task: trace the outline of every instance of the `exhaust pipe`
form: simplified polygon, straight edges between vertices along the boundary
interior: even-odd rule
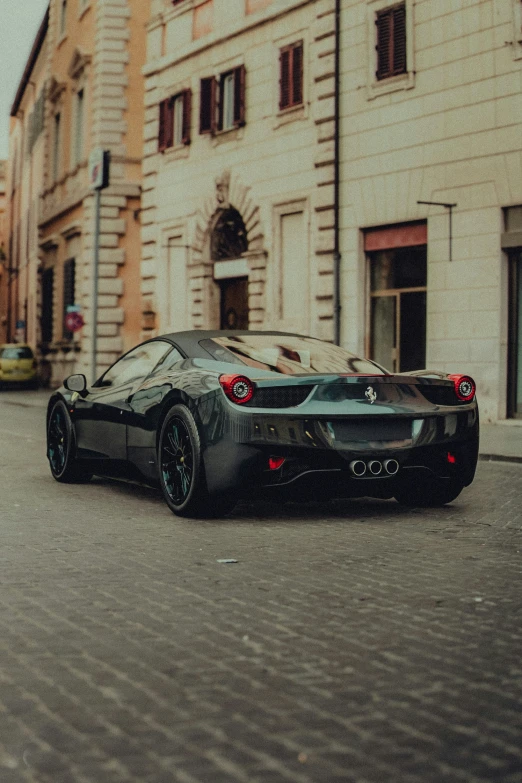
[[[377,460],[373,460],[368,463],[368,468],[372,475],[377,476],[381,473],[382,469],[382,463]]]
[[[399,468],[399,463],[394,459],[387,459],[384,463],[384,469],[388,475],[394,475],[398,472]]]
[[[359,477],[363,476],[366,472],[366,465],[364,461],[360,460],[353,460],[349,465],[350,470],[354,476]]]

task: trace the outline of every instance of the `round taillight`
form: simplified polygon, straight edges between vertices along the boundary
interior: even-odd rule
[[[239,375],[221,375],[219,381],[226,396],[233,402],[237,404],[243,404],[249,401],[253,396],[255,387],[253,382],[245,376]]]
[[[476,385],[474,381],[471,377],[464,375],[449,375],[448,377],[453,381],[456,395],[459,400],[463,402],[469,402],[474,398],[476,390]]]

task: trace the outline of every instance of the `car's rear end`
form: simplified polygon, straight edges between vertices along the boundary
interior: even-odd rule
[[[474,385],[466,377],[440,378],[383,375],[305,376],[297,378],[255,379],[249,370],[247,375],[232,374],[221,378],[228,415],[231,439],[245,447],[243,469],[246,486],[262,488],[270,495],[295,495],[394,496],[403,482],[441,481],[469,485],[473,479],[478,455],[479,420]],[[250,384],[250,397],[244,401],[244,386]],[[234,383],[240,396],[234,399]]]
[[[36,387],[37,381],[37,363],[33,352],[30,346],[21,344],[5,344],[0,347],[0,385],[6,388],[13,387],[27,387],[32,388]]]

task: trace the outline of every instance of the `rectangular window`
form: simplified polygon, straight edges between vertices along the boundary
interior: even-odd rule
[[[58,179],[60,171],[60,154],[61,132],[61,116],[58,112],[54,118],[54,126],[53,149],[53,162],[52,164],[53,180],[55,183]]]
[[[285,47],[280,50],[280,95],[279,106],[281,110],[291,107],[303,104],[303,42],[300,41]]]
[[[246,74],[245,67],[241,65],[220,75],[219,79],[212,77],[207,77],[201,80],[200,103],[200,134],[208,133],[213,134],[217,131],[229,130],[243,126],[245,122],[245,84]]]
[[[83,157],[84,135],[84,89],[77,91],[76,98],[75,127],[75,132],[73,158],[73,164],[75,165],[81,162]]]
[[[53,302],[54,280],[54,270],[50,268],[43,271],[42,279],[42,299],[41,322],[41,338],[43,343],[50,343],[53,339]]]
[[[522,419],[522,248],[514,248],[509,251],[509,321],[508,344],[508,416]]]
[[[159,125],[158,148],[161,152],[168,148],[175,146],[190,144],[191,99],[191,90],[187,89],[169,98],[162,101],[159,106]]]
[[[63,315],[64,321],[67,314],[67,307],[75,304],[75,259],[73,258],[68,260],[64,263],[63,274]],[[73,336],[72,332],[68,331],[64,324],[63,331],[63,338],[66,339],[71,340]]]
[[[401,74],[406,73],[407,69],[406,54],[406,7],[404,2],[376,13],[376,37],[377,65],[376,78],[380,80]]]
[[[62,0],[60,12],[60,35],[62,36],[65,34],[67,21],[67,0]]]

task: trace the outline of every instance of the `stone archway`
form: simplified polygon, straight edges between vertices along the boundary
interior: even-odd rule
[[[249,189],[242,185],[237,177],[231,175],[228,169],[215,182],[215,192],[197,213],[192,258],[189,270],[191,298],[192,321],[195,328],[219,328],[222,324],[223,287],[215,274],[218,265],[237,262],[237,279],[244,278],[248,302],[248,328],[261,328],[264,322],[265,310],[266,253],[264,249],[264,234],[261,223],[259,206],[253,203],[249,195]]]

